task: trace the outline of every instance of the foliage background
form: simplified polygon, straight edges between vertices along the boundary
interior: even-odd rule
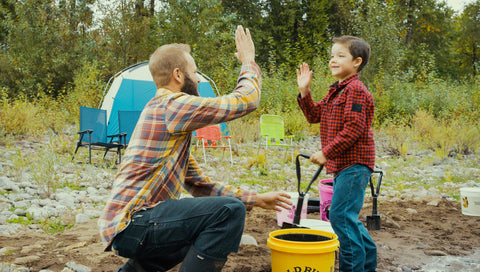
[[[161,44],[178,42],[190,44],[199,69],[214,79],[222,94],[229,93],[235,86],[239,65],[233,54],[235,49],[233,32],[239,23],[251,29],[256,46],[257,61],[262,68],[264,79],[261,107],[255,112],[232,126],[251,126],[252,131],[261,113],[274,113],[287,117],[287,132],[300,138],[318,133],[316,126],[307,124],[296,104],[296,85],[295,70],[301,62],[308,62],[314,70],[313,95],[316,100],[321,99],[330,84],[335,81],[327,68],[332,37],[343,35],[357,35],[368,41],[372,48],[372,58],[360,76],[374,96],[376,105],[375,125],[377,129],[399,127],[415,128],[420,120],[428,120],[438,126],[454,126],[461,131],[476,130],[480,116],[479,60],[480,48],[480,0],[472,2],[460,13],[456,13],[441,0],[333,0],[132,0],[110,1],[82,0],[0,0],[0,133],[6,137],[10,135],[37,135],[47,131],[60,132],[78,121],[78,109],[80,105],[98,107],[109,78],[126,67],[148,59],[150,54]],[[474,131],[472,137],[478,140],[478,133]],[[238,140],[255,137],[245,135]]]

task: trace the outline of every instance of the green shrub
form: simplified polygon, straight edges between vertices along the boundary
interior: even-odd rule
[[[37,136],[43,131],[42,124],[37,120],[39,112],[38,108],[32,103],[22,100],[17,100],[10,103],[8,100],[4,99],[1,103],[0,108],[0,125],[3,129],[3,133],[14,135],[24,135]]]

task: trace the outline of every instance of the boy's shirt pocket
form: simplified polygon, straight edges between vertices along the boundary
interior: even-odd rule
[[[331,125],[335,128],[333,129],[337,132],[342,129],[343,129],[344,117],[345,108],[346,104],[346,96],[344,95],[339,95],[341,96],[335,98],[332,102],[330,106],[329,112],[331,123]]]

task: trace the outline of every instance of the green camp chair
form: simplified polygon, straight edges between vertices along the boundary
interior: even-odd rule
[[[126,134],[107,135],[106,114],[106,110],[80,106],[80,125],[79,138],[72,160],[73,160],[79,148],[83,146],[88,147],[89,151],[89,162],[91,165],[91,153],[92,149],[99,149],[105,151],[104,158],[110,149],[116,149],[120,164],[121,160],[121,149],[126,146],[121,142],[125,142],[124,138]]]
[[[119,130],[120,134],[125,134],[124,142],[125,148],[127,147],[129,142],[137,123],[141,113],[141,111],[135,111],[119,110],[118,113],[118,118]]]
[[[285,136],[284,122],[282,117],[278,115],[265,114],[260,116],[260,136],[263,138],[259,142],[259,150],[260,148],[260,143],[263,142],[262,144],[267,151],[268,147],[272,146],[285,148],[285,155],[288,148],[292,148],[291,158],[293,163],[293,139],[294,135]]]

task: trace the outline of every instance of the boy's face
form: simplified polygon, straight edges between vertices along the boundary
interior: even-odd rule
[[[346,45],[339,43],[335,43],[332,47],[331,54],[331,58],[329,64],[330,69],[332,73],[332,75],[338,78],[340,82],[344,80],[357,72],[358,68],[362,62],[362,58],[358,56],[355,60]]]

